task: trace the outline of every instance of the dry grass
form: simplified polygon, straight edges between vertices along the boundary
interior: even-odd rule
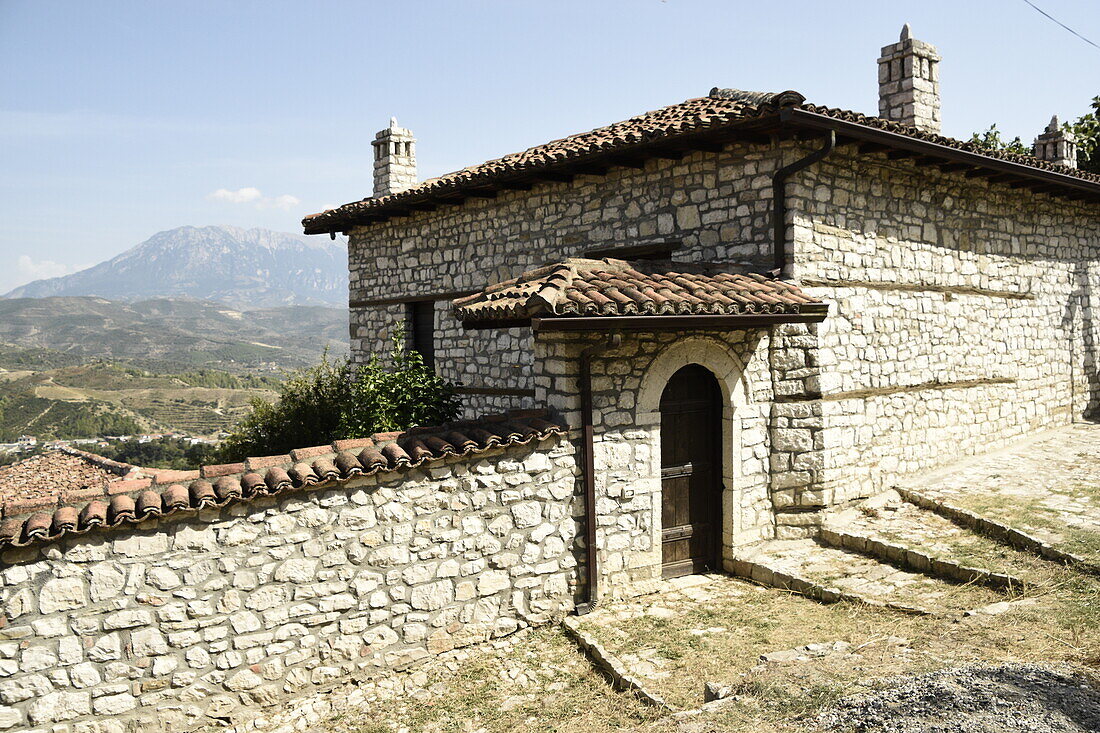
[[[1029,533],[1033,533],[1064,550],[1094,562],[1100,562],[1100,532],[1067,525],[1064,515],[1056,509],[1046,504],[1043,497],[996,496],[967,495],[953,498],[952,502],[977,513]],[[1099,490],[1094,487],[1087,492],[1066,490],[1057,492],[1071,497],[1089,496]]]
[[[390,697],[371,704],[367,714],[346,714],[332,719],[322,727],[330,733],[394,733],[400,731],[431,733],[503,733],[516,730],[549,731],[568,733],[618,731],[653,722],[659,717],[653,708],[646,707],[632,695],[616,693],[556,626],[535,630],[513,646],[503,649],[484,648],[475,651],[453,671],[440,664],[428,664],[423,692]]]
[[[757,730],[816,713],[841,696],[864,690],[876,679],[901,674],[913,674],[970,663],[1009,661],[1069,662],[1080,665],[1100,664],[1100,583],[1082,576],[1067,575],[1061,585],[1049,587],[1033,606],[1021,606],[997,617],[946,618],[912,617],[849,604],[824,606],[797,596],[749,586],[733,580],[719,581],[739,592],[717,595],[710,605],[690,608],[670,619],[645,615],[600,627],[593,624],[585,626],[621,657],[647,649],[655,650],[668,676],[651,681],[650,688],[674,705],[689,709],[700,705],[705,681],[732,685],[740,698],[713,715],[713,721],[731,732]],[[857,656],[837,654],[809,661],[760,665],[759,654],[833,640],[850,642]],[[723,629],[712,633],[696,633],[705,629]]]

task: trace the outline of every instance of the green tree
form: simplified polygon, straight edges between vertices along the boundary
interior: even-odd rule
[[[1100,96],[1094,96],[1091,102],[1091,110],[1080,117],[1074,123],[1065,123],[1062,127],[1076,136],[1078,145],[1078,169],[1093,173],[1100,174]]]
[[[417,352],[405,349],[403,332],[394,334],[388,359],[373,354],[368,363],[357,368],[345,359],[329,360],[326,354],[319,365],[290,374],[278,387],[279,397],[275,403],[254,398],[249,414],[218,449],[218,460],[239,461],[246,457],[285,453],[294,448],[327,443],[337,439],[365,437],[379,431],[402,430],[418,425],[428,425],[449,421],[457,416],[460,404],[452,386],[436,375]]]
[[[1024,145],[1019,135],[1010,141],[1002,138],[1001,133],[997,128],[996,124],[992,124],[985,132],[972,134],[969,142],[995,151],[1000,151],[1017,154],[1031,154],[1032,150]]]
[[[425,363],[420,353],[406,348],[404,334],[399,332],[393,338],[388,368],[377,354],[373,354],[367,363],[357,370],[350,387],[350,401],[342,413],[340,428],[346,436],[361,437],[380,431],[402,430],[413,426],[438,424],[454,419],[460,409],[460,402],[452,386],[440,378]]]

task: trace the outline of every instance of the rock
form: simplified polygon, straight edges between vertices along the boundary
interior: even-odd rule
[[[542,522],[542,507],[540,503],[536,502],[523,502],[513,506],[511,510],[516,527],[521,528],[532,527],[536,526]]]
[[[424,584],[413,588],[410,597],[410,603],[414,609],[430,611],[438,610],[455,599],[454,583],[449,580],[442,580],[436,582]]]
[[[310,559],[291,559],[283,562],[275,571],[274,579],[281,582],[304,583],[312,582],[315,578],[316,573],[317,561]]]
[[[508,573],[502,570],[493,570],[482,573],[477,582],[477,591],[479,595],[486,596],[494,594],[509,587],[510,585],[510,579]]]
[[[236,673],[228,678],[225,683],[226,688],[232,691],[244,691],[253,689],[259,686],[264,682],[261,676],[257,674],[250,669],[245,669]]]
[[[152,612],[142,609],[120,611],[105,617],[103,621],[103,626],[104,630],[124,629],[150,625],[153,621]]]
[[[22,714],[14,708],[4,706],[0,706],[0,729],[9,729],[21,724],[23,721]]]
[[[147,571],[146,576],[146,582],[161,590],[170,590],[180,586],[181,582],[178,576],[174,572],[167,568],[158,566]]]
[[[43,586],[39,596],[39,608],[41,613],[45,614],[76,609],[87,605],[84,580],[76,577],[69,577],[49,580]]]
[[[116,660],[121,658],[121,648],[120,639],[118,634],[112,633],[99,638],[91,649],[88,650],[88,659],[94,662],[103,662],[111,660]]]
[[[103,696],[96,699],[93,704],[93,709],[96,714],[105,715],[116,715],[127,712],[136,708],[138,703],[137,698],[129,694],[124,693],[122,694]]]
[[[733,690],[731,686],[725,685],[709,681],[704,684],[704,702],[709,702],[726,698],[733,694]]]
[[[45,676],[38,674],[30,674],[17,679],[0,681],[0,702],[11,704],[34,698],[41,697],[53,689],[53,685]]]
[[[153,656],[164,654],[168,652],[168,644],[161,632],[155,628],[147,628],[132,632],[131,637],[132,655],[136,657]]]
[[[83,663],[72,666],[69,670],[70,679],[74,687],[81,688],[94,687],[102,682],[102,677],[96,665],[91,663]]]
[[[37,698],[28,708],[28,716],[31,723],[38,725],[54,722],[70,720],[91,713],[90,692],[54,692]]]

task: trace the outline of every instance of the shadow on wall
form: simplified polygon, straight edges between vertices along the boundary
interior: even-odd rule
[[[1078,411],[1076,395],[1072,405],[1073,417],[1080,416],[1090,420],[1100,419],[1100,368],[1098,364],[1097,345],[1100,339],[1093,315],[1094,308],[1100,305],[1093,302],[1091,273],[1087,261],[1076,265],[1073,271],[1073,288],[1066,302],[1061,323],[1064,332],[1069,335],[1072,385],[1076,385],[1080,381],[1076,371],[1083,368],[1087,393],[1084,397],[1087,401],[1082,410]],[[1081,344],[1082,352],[1079,359],[1074,350],[1077,343]],[[1076,332],[1079,327],[1080,335]]]

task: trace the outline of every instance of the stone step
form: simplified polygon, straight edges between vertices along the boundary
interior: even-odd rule
[[[949,583],[921,573],[906,571],[857,553],[823,546],[812,540],[773,540],[750,548],[742,555],[744,559],[839,592],[904,609],[918,609],[937,614],[956,614],[1004,600],[1001,595],[985,587]]]

